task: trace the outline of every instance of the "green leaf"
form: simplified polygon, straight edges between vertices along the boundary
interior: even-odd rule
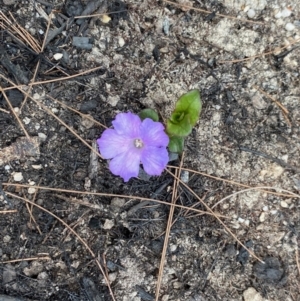
[[[202,106],[201,100],[200,98],[200,94],[199,90],[195,89],[188,92],[180,97],[176,104],[175,108],[174,113],[178,114],[179,113],[186,115],[188,114],[190,119],[191,126],[194,126],[198,120]]]
[[[184,137],[190,134],[192,130],[192,128],[196,123],[198,121],[202,105],[200,97],[200,92],[196,89],[188,92],[180,97],[175,106],[175,109],[171,115],[170,119],[167,121],[167,125],[166,129],[169,136],[179,136]]]
[[[158,121],[159,119],[159,117],[157,113],[152,109],[148,108],[143,110],[138,114],[142,121],[143,120],[147,118],[149,118],[153,120],[154,121]]]
[[[178,153],[182,153],[184,148],[184,139],[183,137],[171,136],[170,139],[168,147],[170,152]]]
[[[185,115],[183,119],[180,122],[174,123],[171,119],[167,120],[167,132],[169,136],[178,136],[185,137],[190,134],[192,130],[192,126],[190,122],[189,115]]]

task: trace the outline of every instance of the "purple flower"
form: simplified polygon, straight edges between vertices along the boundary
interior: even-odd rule
[[[167,148],[169,142],[169,138],[165,132],[163,124],[159,122],[156,122],[151,119],[147,118],[142,121],[139,116],[132,113],[119,113],[113,122],[114,129],[106,129],[97,141],[101,155],[106,159],[111,159],[109,166],[110,171],[115,175],[121,176],[126,183],[131,177],[138,177],[140,164],[141,162],[146,173],[150,175],[160,175],[166,166],[169,160]]]

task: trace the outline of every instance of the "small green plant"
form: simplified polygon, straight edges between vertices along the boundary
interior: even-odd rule
[[[199,89],[194,89],[181,96],[176,103],[175,108],[169,119],[167,120],[166,127],[166,132],[170,138],[168,146],[169,151],[176,153],[182,153],[184,146],[184,139],[191,133],[192,129],[198,121],[200,114],[202,106]],[[144,109],[139,115],[141,119],[149,118],[154,121],[158,121],[158,114],[152,109]]]
[[[119,113],[112,123],[114,128],[106,129],[97,141],[101,155],[106,159],[110,159],[109,168],[113,174],[121,176],[126,183],[132,177],[137,177],[139,173],[140,164],[142,164],[147,175],[160,175],[166,167],[169,160],[168,148],[170,152],[181,153],[184,147],[184,140],[191,132],[199,118],[201,107],[200,92],[197,90],[191,90],[180,97],[171,116],[167,121],[166,126],[159,122],[159,115],[152,109],[145,109],[137,115],[130,113]]]

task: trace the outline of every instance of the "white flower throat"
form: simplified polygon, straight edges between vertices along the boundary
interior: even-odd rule
[[[138,138],[136,139],[134,139],[134,146],[137,148],[142,148],[144,145],[142,140]]]

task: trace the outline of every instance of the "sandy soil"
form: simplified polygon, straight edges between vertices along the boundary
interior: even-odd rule
[[[0,78],[1,89],[11,87],[12,83],[27,86],[31,82],[54,81],[35,85],[25,90],[34,98],[24,101],[24,95],[16,89],[6,90],[5,94],[28,134],[34,140],[28,140],[2,93],[0,97],[0,178],[2,183],[25,184],[32,187],[2,186],[0,201],[0,300],[81,300],[96,301],[113,300],[96,260],[106,271],[116,301],[154,300],[165,233],[170,207],[152,202],[139,208],[139,196],[171,202],[174,178],[167,173],[149,180],[133,179],[126,183],[109,172],[107,164],[69,130],[67,125],[96,150],[95,141],[104,130],[102,126],[51,100],[50,96],[109,127],[116,113],[130,111],[136,113],[147,107],[156,109],[163,120],[169,117],[179,96],[191,89],[200,89],[203,105],[200,120],[186,142],[182,166],[200,173],[185,171],[188,186],[214,211],[223,216],[222,221],[264,264],[248,253],[216,219],[208,214],[198,215],[189,210],[176,208],[171,229],[159,297],[163,301],[212,301],[216,300],[241,301],[300,301],[300,272],[298,255],[300,239],[299,196],[290,194],[300,191],[300,137],[299,133],[300,101],[300,8],[295,1],[283,3],[278,0],[195,1],[179,0],[174,4],[167,1],[140,0],[83,2],[77,1],[29,1],[1,0],[0,74],[10,81]],[[178,204],[203,210],[205,206],[181,183],[178,188]],[[107,13],[111,18],[100,16],[77,20],[71,17],[81,15],[85,7],[91,8],[90,13]],[[13,28],[18,23],[36,40],[36,44],[17,34]],[[275,194],[255,188],[244,191],[247,187],[236,183],[257,187],[273,187]],[[97,68],[97,70],[66,80],[60,78]],[[42,48],[48,23],[51,40]],[[60,189],[56,191],[35,188],[36,185]],[[18,197],[32,201],[43,208],[30,205]],[[81,238],[76,237],[61,221],[69,225]],[[126,195],[116,197],[89,193]],[[61,189],[81,191],[83,193],[70,193]],[[169,163],[179,167],[179,159]],[[14,22],[8,26],[5,17]],[[198,8],[192,10],[182,5]]]

